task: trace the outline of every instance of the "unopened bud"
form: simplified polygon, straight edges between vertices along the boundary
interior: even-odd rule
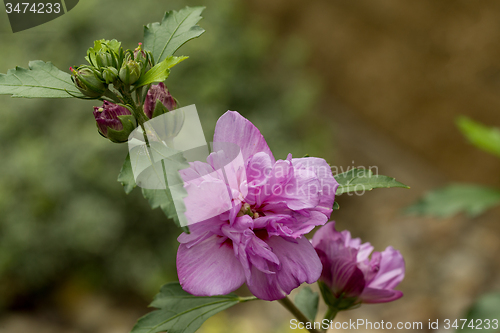
[[[134,83],[140,78],[141,74],[142,68],[141,64],[133,60],[129,60],[125,62],[124,62],[119,72],[119,77],[122,82],[126,84],[132,84]]]
[[[167,88],[163,83],[159,83],[159,84],[151,86],[146,96],[144,104],[144,112],[148,118],[152,119],[153,117],[157,101],[161,102],[165,107],[169,111],[171,111],[177,107],[177,103],[170,93]]]
[[[101,107],[94,107],[94,115],[99,133],[113,142],[117,143],[126,142],[130,134],[136,127],[136,123],[135,119],[131,113],[127,108],[105,101]]]
[[[106,67],[102,72],[102,76],[106,83],[108,84],[112,83],[117,79],[118,75],[118,71],[116,68],[112,67]]]
[[[72,79],[78,89],[85,95],[93,98],[97,98],[103,95],[107,88],[100,78],[98,74],[92,69],[88,67],[82,67],[76,70],[71,67],[69,68],[72,72]]]

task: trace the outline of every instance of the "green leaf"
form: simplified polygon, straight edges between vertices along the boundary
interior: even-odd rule
[[[85,97],[75,86],[71,79],[71,75],[58,69],[50,62],[46,63],[40,60],[29,61],[29,69],[18,67],[8,70],[7,74],[0,74],[0,94],[12,94],[12,97],[39,98],[67,98],[74,97],[70,93],[76,97]]]
[[[478,148],[495,155],[500,157],[500,129],[498,128],[485,126],[466,117],[462,116],[457,119],[457,125],[460,130],[468,140],[471,143]]]
[[[409,188],[408,186],[395,180],[395,179],[387,176],[379,175],[374,175],[370,169],[353,169],[333,177],[340,183],[335,195],[340,195],[344,193],[355,192],[359,192],[371,190],[375,188],[390,188],[392,187]]]
[[[179,11],[167,11],[161,23],[158,22],[149,24],[144,28],[144,50],[152,52],[155,62],[159,63],[171,55],[181,46],[188,41],[201,35],[206,30],[196,25],[201,18],[201,13],[205,7],[186,7]]]
[[[338,203],[338,202],[335,201],[332,208],[334,210],[338,210],[340,207]]]
[[[187,56],[175,57],[177,56],[169,56],[164,60],[156,65],[143,75],[137,82],[134,86],[138,87],[150,84],[156,82],[164,82],[169,75],[170,71],[169,69],[184,60],[188,58]]]
[[[500,204],[500,190],[477,185],[457,184],[454,184],[429,192],[416,203],[406,209],[406,213],[433,216],[444,218],[451,216],[460,212],[465,212],[472,217],[477,216],[493,206]]]
[[[154,173],[158,179],[162,179],[165,183],[167,189],[142,189],[143,196],[147,199],[150,205],[153,209],[160,208],[168,218],[172,218],[178,227],[182,225],[180,218],[184,218],[183,215],[186,210],[183,198],[187,197],[187,192],[183,185],[183,181],[178,171],[190,167],[182,153],[173,154],[169,154],[164,145],[156,142],[150,142],[151,148],[155,154],[162,157],[161,163],[156,163],[152,164]],[[181,227],[185,232],[189,232],[188,227]],[[175,203],[173,198],[178,199]]]
[[[306,286],[307,287],[302,288],[299,292],[295,298],[294,302],[297,308],[312,322],[315,320],[318,309],[319,299],[319,295],[317,292],[313,292],[310,287]]]
[[[462,322],[460,322],[460,328],[456,330],[459,332],[470,333],[479,331],[475,327],[481,328],[481,332],[499,332],[498,320],[500,319],[500,292],[488,294],[478,299],[469,310],[467,316],[467,321],[463,328],[461,328]],[[471,322],[472,319],[474,328],[468,326]],[[497,321],[497,326],[492,322],[495,318]],[[487,319],[490,321],[489,325],[484,321]]]
[[[135,179],[133,173],[131,162],[129,153],[127,156],[122,167],[117,180],[121,183],[127,195],[128,194],[136,187]]]
[[[157,333],[161,332],[176,333],[191,333],[196,331],[207,319],[216,314],[239,303],[256,299],[255,297],[243,298],[233,294],[221,296],[203,297],[196,297],[184,291],[178,282],[165,284],[150,306],[158,309],[146,315],[139,320],[130,333]]]
[[[152,209],[160,208],[167,217],[174,220],[175,224],[180,227],[181,225],[178,214],[185,213],[185,206],[183,211],[177,211],[174,203],[172,197],[171,189],[167,187],[167,189],[142,189],[143,196],[147,199]],[[182,227],[183,231],[189,232],[188,227]]]

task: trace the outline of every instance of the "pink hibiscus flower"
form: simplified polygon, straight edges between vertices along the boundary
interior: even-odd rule
[[[321,276],[322,264],[311,243],[304,236],[316,226],[325,224],[330,216],[338,183],[334,179],[330,168],[324,159],[310,157],[292,159],[291,154],[284,160],[275,160],[265,140],[257,128],[249,121],[236,112],[228,111],[217,122],[214,137],[214,146],[226,144],[236,145],[240,150],[242,159],[241,168],[234,167],[230,174],[220,172],[224,152],[217,151],[209,156],[206,163],[198,162],[190,163],[191,167],[180,172],[184,180],[192,179],[184,184],[188,194],[185,200],[187,218],[190,224],[190,234],[183,233],[177,238],[180,243],[177,255],[177,267],[180,284],[189,293],[199,296],[208,296],[226,294],[237,289],[245,282],[252,293],[259,298],[270,301],[283,298],[304,282],[313,283]],[[199,222],[204,214],[211,217]],[[231,198],[227,203],[228,192]],[[223,183],[224,192],[220,190]]]
[[[335,231],[335,223],[331,222],[319,229],[314,235],[312,242],[323,264],[323,270],[320,281],[327,285],[335,298],[342,301],[341,307],[348,308],[359,303],[382,303],[397,300],[403,296],[403,292],[393,289],[403,280],[405,273],[405,263],[402,254],[390,246],[383,252],[373,252],[370,260],[369,257],[374,248],[370,243],[362,243],[359,238],[351,238],[350,232],[346,230],[341,232]]]

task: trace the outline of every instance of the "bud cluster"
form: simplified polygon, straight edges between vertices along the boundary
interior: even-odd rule
[[[177,108],[177,103],[163,83],[148,85],[138,84],[138,80],[154,66],[155,62],[151,52],[143,50],[141,42],[135,50],[123,50],[121,43],[116,40],[102,40],[94,41],[94,46],[88,49],[86,59],[88,63],[75,68],[71,67],[72,79],[76,87],[89,99],[98,99],[105,102],[101,107],[94,107],[94,113],[99,133],[113,142],[126,142],[129,135],[137,126],[154,117]]]
[[[124,51],[120,43],[116,40],[103,40],[94,41],[94,47],[88,48],[86,59],[89,65],[83,65],[76,68],[69,68],[72,72],[72,79],[78,89],[86,96],[90,98],[98,98],[106,95],[110,84],[119,91],[124,89],[138,81],[141,76],[154,66],[154,60],[151,52],[142,50],[141,42],[134,51],[130,50]]]

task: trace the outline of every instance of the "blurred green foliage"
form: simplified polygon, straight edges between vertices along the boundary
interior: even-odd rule
[[[152,211],[137,188],[127,196],[116,179],[127,152],[126,145],[113,144],[98,135],[92,113],[93,101],[65,100],[15,99],[0,95],[1,104],[0,139],[0,308],[23,305],[25,299],[36,300],[35,295],[51,292],[69,281],[82,281],[92,289],[140,295],[148,300],[163,283],[176,279],[175,260],[179,230],[158,210]],[[237,110],[259,127],[277,158],[285,158],[288,152],[302,157],[305,153],[330,158],[323,153],[331,148],[331,133],[314,108],[320,92],[321,83],[305,66],[308,54],[303,42],[295,38],[283,39],[270,33],[265,24],[249,14],[242,4],[228,0],[202,2],[207,6],[200,24],[207,31],[203,36],[183,46],[179,55],[189,55],[189,59],[175,67],[165,83],[182,105],[196,104],[208,142],[212,136],[216,119],[228,109]],[[201,4],[193,1],[109,1],[85,0],[69,13],[40,27],[13,34],[5,23],[0,26],[0,72],[4,73],[17,65],[25,67],[29,60],[51,61],[62,70],[84,63],[84,55],[95,39],[119,39],[125,48],[134,48],[143,38],[143,25],[161,20],[164,11]]]
[[[452,184],[442,188],[431,191],[425,194],[418,202],[407,208],[407,213],[413,213],[421,215],[428,215],[443,218],[449,217],[461,212],[466,212],[470,217],[474,217],[482,213],[488,209],[497,205],[500,203],[500,190],[482,186],[470,184]]]
[[[480,329],[484,332],[498,332],[500,327],[499,325],[500,317],[500,292],[491,292],[493,293],[486,294],[476,300],[474,304],[470,308],[466,316],[467,321],[464,326],[463,320],[457,323],[459,327],[455,332],[476,332]]]
[[[457,119],[457,125],[460,130],[464,136],[468,139],[468,141],[478,148],[497,156],[500,157],[500,129],[495,127],[489,127],[482,124],[466,117],[462,116]]]
[[[472,184],[451,184],[442,188],[434,190],[428,192],[415,203],[406,209],[406,213],[411,214],[433,216],[443,218],[449,217],[458,213],[463,212],[467,213],[470,217],[478,216],[487,210],[500,204],[500,190],[493,188]],[[475,146],[480,149],[497,156],[500,156],[500,129],[493,127],[489,127],[463,116],[457,118],[457,126],[464,136]]]

